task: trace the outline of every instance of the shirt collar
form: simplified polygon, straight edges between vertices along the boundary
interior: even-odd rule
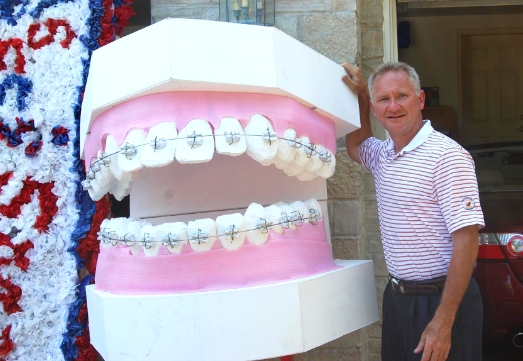
[[[403,156],[403,153],[411,151],[415,149],[421,145],[427,140],[434,129],[431,125],[430,120],[424,120],[423,123],[424,123],[422,127],[414,137],[398,154]],[[387,147],[388,151],[395,151],[395,147],[394,143],[390,137]]]

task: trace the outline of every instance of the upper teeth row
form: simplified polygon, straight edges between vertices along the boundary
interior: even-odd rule
[[[294,176],[301,180],[310,180],[318,176],[328,178],[333,174],[335,166],[335,158],[324,146],[311,143],[308,137],[297,138],[295,130],[289,127],[281,138],[275,133],[270,121],[262,115],[253,114],[244,130],[237,118],[223,118],[214,134],[210,125],[205,119],[194,119],[178,134],[174,122],[159,123],[151,128],[146,137],[143,129],[133,129],[128,133],[123,146],[119,147],[113,136],[109,135],[106,140],[105,153],[99,152],[99,156],[92,163],[87,172],[87,178],[82,184],[85,190],[89,190],[91,197],[96,201],[110,191],[119,199],[128,194],[132,181],[132,173],[144,167],[160,167],[173,162],[175,158],[181,163],[198,163],[211,161],[215,149],[220,154],[236,156],[246,153],[254,159],[264,165],[274,164],[278,168],[284,170],[287,175]],[[114,179],[120,181],[119,185],[112,184]]]
[[[238,213],[219,216],[215,221],[211,219],[200,219],[186,224],[182,222],[170,223],[154,226],[144,220],[133,220],[125,218],[117,218],[103,221],[98,237],[103,245],[126,245],[130,247],[132,253],[137,254],[142,248],[146,256],[154,256],[159,252],[159,248],[162,244],[172,253],[180,253],[183,244],[189,243],[193,251],[205,251],[211,249],[216,239],[220,240],[222,247],[231,250],[239,248],[247,238],[250,243],[261,245],[267,242],[270,229],[281,234],[285,228],[293,230],[305,223],[309,223],[315,225],[322,220],[321,207],[314,198],[304,202],[298,201],[288,204],[282,202],[266,207],[253,203],[248,207],[244,215]]]

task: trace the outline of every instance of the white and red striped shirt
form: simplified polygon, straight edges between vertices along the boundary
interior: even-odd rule
[[[395,152],[394,144],[391,138],[381,141],[373,137],[366,140],[360,146],[360,156],[363,166],[373,173],[376,186],[380,227],[386,262],[389,272],[397,278],[408,280],[425,280],[446,275],[453,247],[451,233],[465,226],[477,224],[480,228],[484,226],[483,214],[481,209],[473,159],[467,151],[454,141],[433,129],[429,120],[424,125],[410,143],[398,153]]]

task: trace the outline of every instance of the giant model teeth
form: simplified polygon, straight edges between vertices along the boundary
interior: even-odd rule
[[[216,230],[215,221],[212,219],[198,219],[197,221],[189,221],[187,231],[190,245],[193,250],[198,252],[203,251],[207,251],[211,249],[216,239]]]
[[[110,187],[109,192],[114,196],[116,200],[120,201],[128,195],[130,194],[131,188],[132,187],[124,188],[124,187],[122,182],[113,182]]]
[[[282,224],[283,228],[287,228],[292,230],[296,230],[296,225],[293,220],[293,216],[294,210],[292,207],[287,204],[282,202],[279,202],[275,204],[280,208],[281,212],[281,219],[280,223]]]
[[[245,129],[247,148],[247,154],[253,159],[266,166],[272,164],[273,160],[277,154],[279,141],[269,120],[260,114],[255,114],[251,116],[250,120]]]
[[[212,129],[208,121],[201,119],[194,119],[189,122],[179,134],[178,143],[176,150],[176,157],[177,161],[183,164],[192,164],[208,162],[212,159],[214,152],[214,139]]]
[[[145,142],[145,132],[141,129],[131,129],[125,139],[123,144],[120,148],[120,152],[118,155],[118,165],[123,172],[129,172],[136,171],[144,167],[141,161],[141,154],[143,146]]]
[[[109,167],[113,175],[117,180],[121,181],[124,176],[125,176],[125,172],[119,167],[118,160],[118,156],[120,149],[113,136],[109,134],[106,139],[105,148],[105,152],[110,158]]]
[[[310,148],[311,144],[309,138],[305,136],[301,136],[299,140],[302,146],[301,147],[297,149],[294,159],[294,162],[299,166],[304,168],[309,162],[311,158],[310,152]]]
[[[283,171],[290,177],[294,176],[298,176],[301,172],[302,174],[304,170],[302,166],[300,166],[293,161],[292,161],[288,163],[287,166],[283,168]]]
[[[105,157],[101,157],[99,150],[99,156],[97,160],[93,163],[87,173],[87,179],[89,180],[91,188],[88,190],[89,194],[94,201],[98,201],[109,191],[112,184],[114,180],[114,178],[109,168],[104,161]]]
[[[261,245],[266,243],[268,239],[270,226],[270,222],[267,218],[266,220],[264,208],[262,205],[255,203],[250,204],[245,213],[244,218],[245,227],[247,231],[246,236],[249,242],[257,245]]]
[[[142,245],[144,253],[146,257],[153,257],[157,255],[159,251],[161,244],[159,236],[160,230],[155,227],[151,225],[145,225],[141,230],[141,238],[139,243]]]
[[[291,202],[290,206],[294,211],[293,216],[295,220],[297,226],[304,223],[308,223],[309,217],[309,210],[304,202],[300,201],[296,201],[292,203]]]
[[[127,233],[123,237],[123,243],[129,247],[133,255],[138,255],[142,245],[140,241],[142,238],[141,232],[142,228],[140,223],[135,221],[130,221],[127,226]]]
[[[156,227],[158,231],[158,236],[162,242],[163,245],[167,248],[170,253],[180,253],[182,248],[184,244],[188,243],[187,225],[182,222],[177,222],[173,223],[167,223],[160,225]]]
[[[324,163],[322,167],[315,173],[322,177],[326,179],[330,177],[334,174],[336,163],[336,157],[331,152],[327,150],[322,156]]]
[[[283,228],[281,224],[280,225],[281,219],[281,210],[278,206],[274,205],[270,205],[264,209],[264,213],[267,220],[273,224],[272,229],[274,231],[281,234],[283,233]]]
[[[223,248],[230,250],[234,250],[239,248],[243,244],[245,240],[245,233],[244,216],[238,212],[234,214],[224,215],[217,217],[216,222],[216,230],[220,241]]]
[[[174,161],[177,142],[176,140],[177,134],[176,125],[172,122],[164,122],[155,125],[150,129],[146,139],[147,146],[142,147],[141,156],[141,161],[144,166],[149,167],[159,167],[167,165]]]
[[[232,156],[237,156],[245,153],[247,147],[245,138],[245,134],[238,119],[229,117],[225,118],[222,118],[220,123],[217,129],[215,129],[215,145],[217,153]]]
[[[280,140],[278,144],[278,153],[277,151],[278,158],[285,162],[289,162],[293,160],[295,156],[297,149],[300,145],[299,141],[296,138],[296,132],[293,128],[288,128],[284,133],[283,139]]]
[[[312,198],[310,199],[305,201],[304,203],[309,211],[309,223],[314,224],[315,224],[323,219],[322,216],[322,211],[321,206],[316,199]]]
[[[306,170],[311,173],[314,173],[319,170],[323,166],[323,162],[320,157],[319,155],[325,153],[326,149],[321,145],[314,145],[310,144],[311,148],[313,148],[312,154],[310,158],[308,163],[306,163]]]

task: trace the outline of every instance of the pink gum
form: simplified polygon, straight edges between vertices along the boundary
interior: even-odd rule
[[[96,281],[97,289],[117,294],[129,294],[134,295],[194,292],[229,289],[273,283],[310,276],[339,268],[333,263],[331,246],[327,242],[323,221],[317,225],[305,224],[295,231],[287,230],[281,235],[271,231],[267,243],[261,246],[246,243],[238,249],[233,251],[222,248],[213,249],[209,251],[174,254],[161,253],[155,257],[146,257],[142,255],[131,256],[129,248],[116,246],[102,247],[98,259]]]
[[[168,92],[149,95],[133,99],[109,109],[96,118],[86,139],[85,146],[85,162],[87,168],[99,149],[104,149],[106,136],[110,134],[114,136],[117,143],[122,144],[128,131],[138,127],[147,131],[153,126],[159,123],[168,121],[175,122],[179,131],[185,127],[189,121],[198,118],[207,120],[214,128],[218,127],[221,119],[225,117],[235,117],[245,127],[251,115],[258,113],[263,115],[270,119],[277,134],[281,137],[287,128],[291,127],[296,130],[297,137],[307,136],[313,144],[323,145],[327,149],[334,153],[336,148],[335,127],[333,121],[293,99],[282,96],[262,94],[210,92]]]

